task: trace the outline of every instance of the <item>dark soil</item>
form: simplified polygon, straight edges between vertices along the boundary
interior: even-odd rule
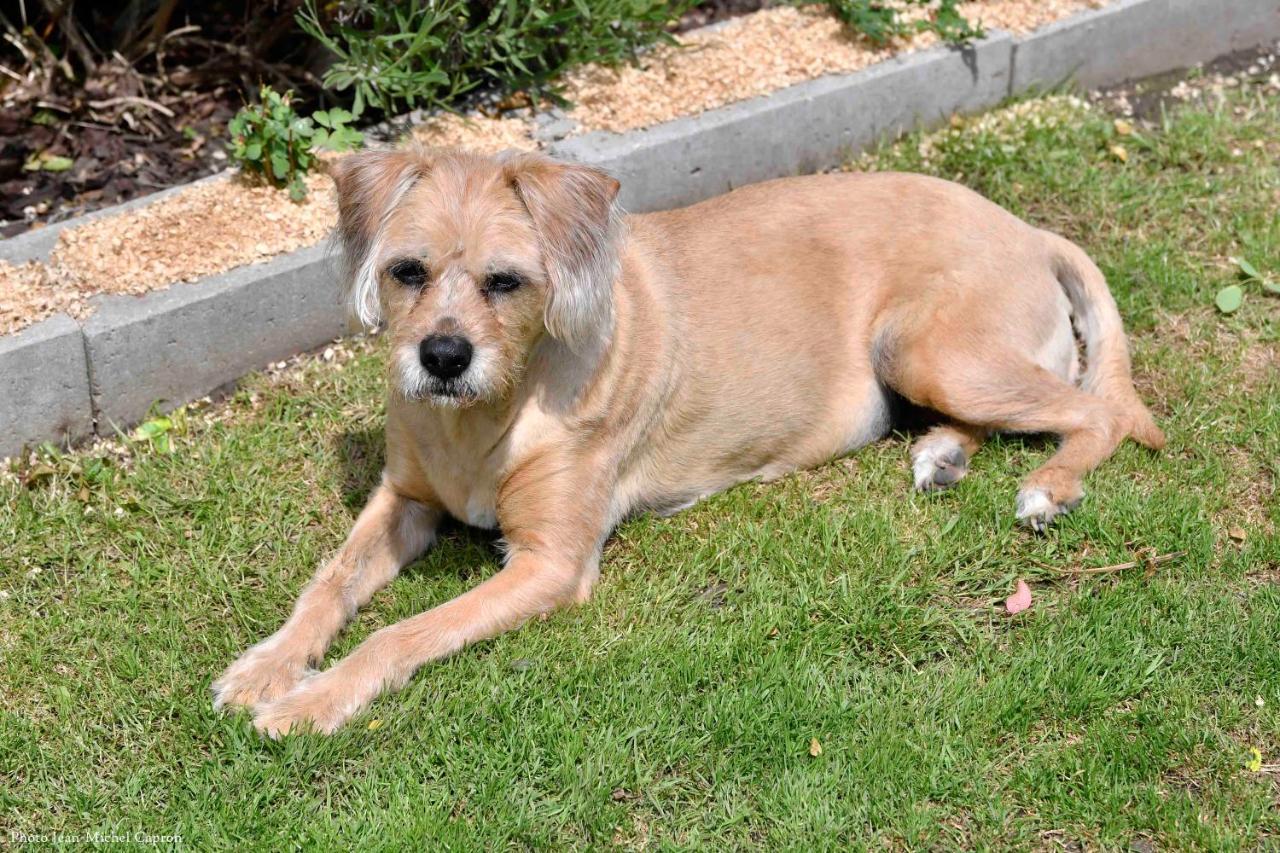
[[[184,37],[167,43],[170,56],[154,50],[135,66],[111,56],[76,68],[77,85],[58,69],[67,65],[42,47],[42,39],[56,39],[58,31],[46,20],[39,39],[30,39],[17,55],[6,48],[3,58],[8,67],[21,67],[25,58],[29,76],[25,83],[0,82],[0,237],[8,237],[215,173],[228,165],[224,147],[227,123],[262,76],[288,75],[271,83],[314,82],[314,77],[299,67],[310,63],[296,47],[282,46],[278,22],[290,18],[299,0],[274,0],[268,14],[247,4],[211,3],[196,20],[188,14]],[[706,0],[683,17],[674,31],[683,32],[773,5],[778,0]],[[103,9],[94,9],[87,17],[99,38],[120,31]],[[247,65],[246,54],[270,58]],[[65,47],[74,61],[77,52]]]
[[[754,12],[764,8],[778,5],[781,0],[709,0],[706,2],[700,3],[681,18],[674,31],[680,33]]]
[[[225,166],[225,126],[249,94],[265,81],[281,89],[307,90],[323,98],[311,67],[319,44],[292,36],[293,14],[304,0],[222,0],[101,3],[42,1],[3,5],[0,15],[0,168],[0,235],[7,236],[215,173]]]
[[[169,117],[144,105],[135,105],[135,113],[113,124],[61,117],[49,110],[29,105],[26,109],[0,111],[0,235],[8,236],[190,181],[224,168],[227,160],[222,148],[226,124],[240,106],[240,96],[223,89],[159,104],[173,114]],[[149,133],[130,130],[128,121],[138,122],[142,113],[149,113],[158,127]],[[60,163],[48,158],[68,158],[72,167],[55,172],[40,165]]]
[[[1280,72],[1280,42],[1269,46],[1237,52],[1220,58],[1191,73],[1184,69],[1101,89],[1097,94],[1099,100],[1112,112],[1143,121],[1158,121],[1164,112],[1186,103],[1188,97],[1212,88],[1227,85],[1226,79],[1234,78],[1237,82],[1249,79],[1263,81]],[[1177,89],[1181,94],[1174,94]]]

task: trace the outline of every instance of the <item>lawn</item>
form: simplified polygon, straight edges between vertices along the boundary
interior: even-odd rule
[[[1060,98],[1031,102],[885,149],[853,167],[911,168],[961,180],[1034,222],[1077,239],[1104,267],[1132,335],[1139,388],[1170,437],[1159,456],[1128,444],[1089,479],[1085,503],[1043,538],[1013,523],[1016,481],[1052,453],[1052,442],[1015,436],[994,440],[975,457],[969,478],[941,496],[911,492],[906,438],[898,434],[848,459],[768,485],[746,484],[675,517],[628,521],[609,542],[593,601],[430,666],[335,736],[259,740],[244,716],[220,717],[211,710],[208,683],[247,646],[277,628],[314,567],[339,544],[379,472],[384,359],[381,341],[358,341],[247,380],[228,402],[180,413],[147,436],[13,467],[0,486],[0,845],[26,835],[179,835],[187,847],[649,848],[1048,847],[1063,845],[1236,849],[1280,844],[1280,723],[1280,298],[1247,281],[1243,307],[1227,316],[1213,306],[1217,290],[1240,280],[1235,256],[1280,279],[1280,95],[1252,87],[1130,127],[1099,108]],[[372,602],[329,655],[334,661],[372,631],[458,594],[498,567],[494,541],[457,526]],[[1033,586],[1034,606],[1013,618],[1002,607],[1020,577]],[[1138,568],[1080,573],[1137,559]]]

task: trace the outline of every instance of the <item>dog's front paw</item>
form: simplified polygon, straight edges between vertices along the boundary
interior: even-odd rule
[[[269,641],[252,648],[235,661],[212,685],[214,710],[232,707],[250,707],[281,698],[294,689],[310,672],[305,662],[285,654],[273,643]]]
[[[275,701],[266,703],[255,708],[254,725],[260,734],[276,739],[291,733],[311,732],[323,734],[332,734],[360,710],[363,704],[342,679],[333,677],[332,671],[311,677],[299,684],[294,690]]]

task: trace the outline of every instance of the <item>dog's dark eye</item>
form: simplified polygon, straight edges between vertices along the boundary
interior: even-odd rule
[[[399,283],[411,287],[421,287],[425,285],[429,274],[422,262],[414,259],[403,259],[394,262],[387,269],[388,274]]]
[[[484,290],[489,293],[506,293],[516,289],[525,283],[523,278],[519,274],[512,272],[501,272],[488,275],[484,285]]]

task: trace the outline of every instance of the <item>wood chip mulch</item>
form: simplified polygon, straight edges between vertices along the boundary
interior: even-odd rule
[[[925,33],[878,48],[853,34],[828,8],[780,6],[737,18],[712,31],[693,32],[681,39],[681,46],[661,46],[643,55],[639,63],[614,68],[590,65],[569,72],[564,95],[576,105],[568,114],[578,123],[578,132],[597,130],[624,132],[763,95],[822,75],[854,72],[907,50],[920,49],[937,43],[936,35]],[[1082,10],[1100,7],[1106,0],[977,0],[961,5],[962,15],[986,27],[1022,33]]]

